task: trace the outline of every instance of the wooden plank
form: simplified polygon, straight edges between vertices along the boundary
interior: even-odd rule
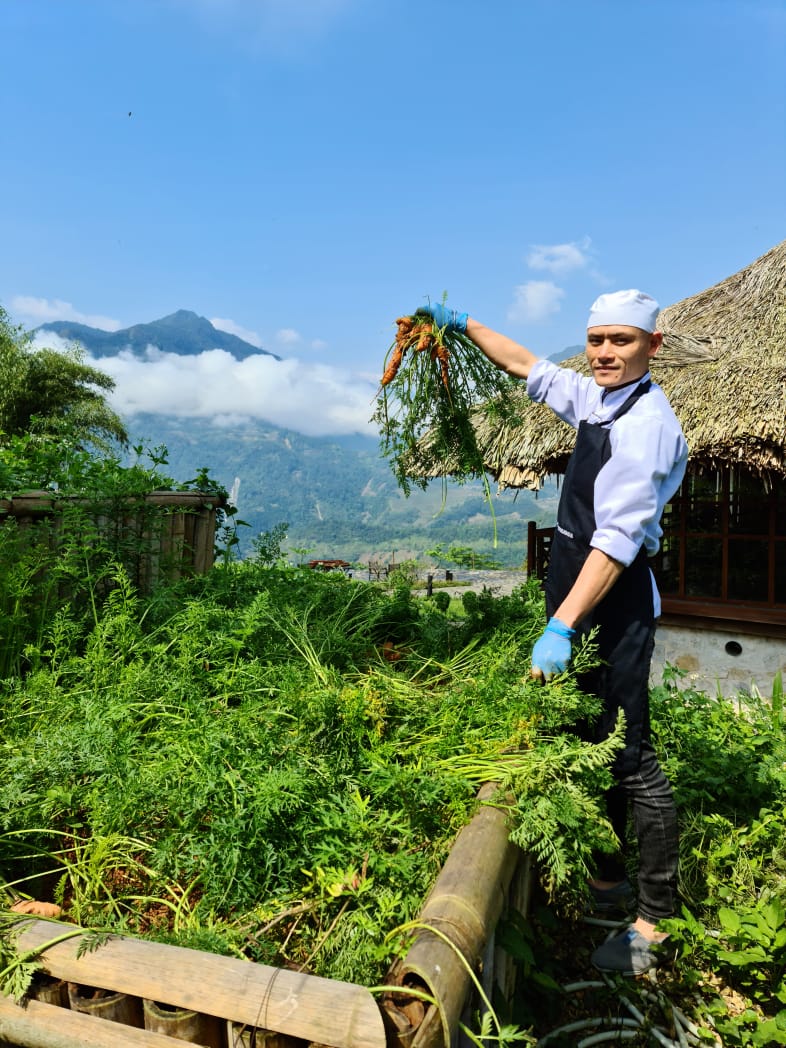
[[[92,941],[72,925],[23,917],[19,922],[18,951],[41,951],[40,961],[46,973],[62,979],[124,993],[317,1042],[336,1048],[385,1048],[386,1041],[381,1012],[369,990],[361,986],[170,945],[115,935],[93,950]],[[67,932],[78,933],[62,942],[52,941]]]
[[[34,1000],[27,1001],[24,1005],[16,1004],[11,998],[0,995],[0,1044],[9,1044],[24,1048],[83,1048],[88,1045],[92,1048],[172,1048],[173,1040],[167,1036],[124,1025],[101,1018]]]

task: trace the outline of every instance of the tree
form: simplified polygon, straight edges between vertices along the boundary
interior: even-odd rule
[[[0,306],[0,439],[33,434],[44,440],[67,440],[105,450],[115,442],[127,444],[127,433],[120,416],[107,405],[106,397],[114,388],[114,379],[85,363],[82,352],[75,348],[64,352],[33,348],[30,334],[13,325],[4,309]]]
[[[487,555],[477,552],[470,547],[466,547],[454,545],[449,548],[445,557],[449,561],[459,566],[472,570],[486,570],[491,569],[496,570],[501,567],[500,563]]]

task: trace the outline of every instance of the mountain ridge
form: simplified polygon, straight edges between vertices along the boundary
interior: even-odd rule
[[[206,318],[190,310],[181,309],[152,322],[137,324],[112,332],[70,321],[55,321],[44,324],[35,329],[34,333],[51,332],[68,341],[79,342],[93,358],[113,356],[129,347],[135,355],[141,356],[151,344],[162,351],[184,356],[192,356],[213,349],[223,349],[240,361],[254,355],[266,355],[280,361],[281,357],[267,350],[257,347],[235,335],[217,328]]]

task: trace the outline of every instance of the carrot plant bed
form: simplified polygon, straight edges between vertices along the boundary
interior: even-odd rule
[[[603,830],[598,803],[613,748],[588,748],[561,729],[592,708],[568,678],[546,694],[529,682],[528,650],[543,621],[540,592],[532,585],[504,598],[475,594],[460,622],[403,586],[388,593],[349,578],[276,567],[275,557],[247,562],[222,564],[202,578],[184,580],[141,598],[118,568],[101,570],[101,602],[96,579],[84,578],[24,648],[23,666],[2,685],[1,869],[19,892],[61,903],[65,920],[82,927],[256,962],[279,969],[370,988],[381,987],[418,932],[411,927],[461,831],[477,811],[476,790],[487,780],[501,783],[499,805],[513,843],[540,854],[551,882],[568,883]],[[30,974],[7,944],[5,988],[19,994]]]

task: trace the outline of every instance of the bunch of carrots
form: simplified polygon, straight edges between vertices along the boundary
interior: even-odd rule
[[[412,483],[424,488],[432,477],[448,477],[460,481],[482,477],[489,495],[483,455],[478,445],[475,425],[482,412],[502,414],[509,418],[515,411],[510,395],[515,383],[489,361],[465,334],[438,327],[428,312],[398,317],[396,336],[386,355],[374,419],[379,424],[383,453],[390,461],[400,487],[408,494]]]
[[[449,352],[444,340],[444,335],[428,315],[417,315],[411,316],[402,316],[397,319],[397,332],[380,385],[384,387],[396,378],[405,353],[409,348],[414,352],[428,351],[431,360],[438,360],[443,385],[449,393],[448,363]]]

